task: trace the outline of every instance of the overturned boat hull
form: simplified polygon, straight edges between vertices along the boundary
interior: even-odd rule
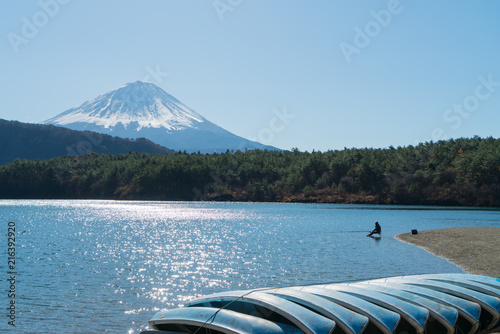
[[[300,286],[224,292],[200,297],[189,302],[183,308],[157,312],[149,322],[153,330],[144,332],[153,334],[172,333],[221,333],[240,334],[259,333],[354,334],[362,333],[373,334],[455,334],[491,333],[498,330],[500,325],[500,279],[491,277],[466,274],[435,274],[433,275],[415,275],[346,283]]]

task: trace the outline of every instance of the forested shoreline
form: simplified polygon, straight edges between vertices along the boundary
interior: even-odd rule
[[[240,151],[221,154],[189,154],[185,153],[165,154],[130,153],[121,155],[103,155],[69,156],[45,160],[18,160],[0,167],[0,198],[7,199],[116,199],[139,200],[188,200],[344,203],[441,205],[500,207],[500,139],[475,137],[426,143],[414,146],[380,149],[347,149],[323,152],[277,151]]]

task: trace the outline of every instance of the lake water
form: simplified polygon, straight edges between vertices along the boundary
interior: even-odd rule
[[[490,210],[424,207],[248,203],[83,201],[2,200],[0,206],[3,244],[0,248],[1,306],[0,331],[15,333],[136,333],[148,328],[147,322],[156,311],[179,306],[192,297],[227,290],[365,279],[406,274],[462,272],[459,268],[418,248],[397,241],[393,236],[416,229],[421,230],[462,226],[500,226],[500,210]],[[7,230],[9,221],[16,222],[16,329],[7,324],[8,303]],[[365,236],[372,229],[375,221],[380,221],[384,235],[379,241]]]

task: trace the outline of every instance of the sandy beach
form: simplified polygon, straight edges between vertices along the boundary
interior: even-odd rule
[[[423,248],[431,253],[455,263],[469,273],[496,277],[500,278],[500,228],[490,227],[458,227],[456,228],[422,231],[415,235],[408,233],[397,235],[396,238],[404,242]]]

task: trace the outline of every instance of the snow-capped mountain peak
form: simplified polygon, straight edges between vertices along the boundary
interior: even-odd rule
[[[144,137],[158,144],[171,149],[192,152],[200,152],[204,153],[223,152],[227,150],[264,149],[275,150],[275,147],[267,146],[240,137],[228,131],[209,121],[154,84],[137,81],[125,85],[115,90],[99,96],[86,102],[75,108],[70,109],[42,123],[57,125],[76,130],[87,130],[127,138],[137,138]]]
[[[137,81],[125,85],[115,90],[99,96],[44,122],[46,123],[64,126],[74,123],[90,123],[107,128],[116,126],[120,123],[127,129],[132,122],[137,131],[143,128],[164,128],[168,130],[181,130],[187,128],[196,128],[199,124],[206,121],[203,117],[154,84]]]

